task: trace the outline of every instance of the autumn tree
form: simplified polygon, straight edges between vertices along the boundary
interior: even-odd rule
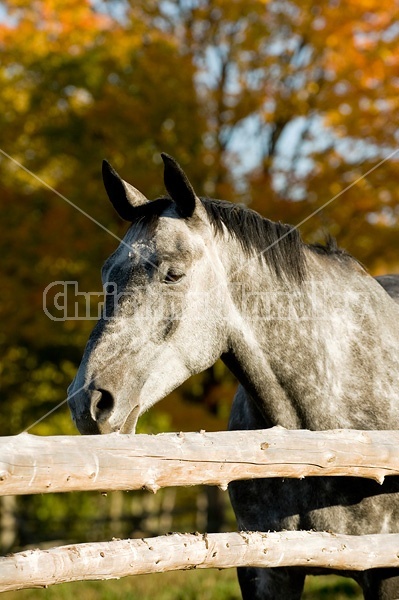
[[[339,242],[368,266],[379,271],[398,268],[398,195],[394,174],[397,162],[398,98],[399,37],[397,27],[399,8],[390,2],[336,0],[324,3],[282,0],[238,2],[201,0],[197,2],[174,2],[184,24],[182,43],[192,55],[198,69],[197,90],[206,100],[202,105],[207,127],[207,160],[215,167],[215,190],[223,192],[228,173],[235,170],[237,189],[254,207],[273,219],[303,224],[302,229],[307,239],[320,241],[327,232],[337,236]],[[357,180],[385,158],[379,167],[355,184]],[[328,201],[352,186],[334,202]]]
[[[201,137],[203,129],[194,87],[192,63],[165,32],[149,25],[145,14],[135,11],[124,24],[107,14],[97,12],[91,3],[78,1],[52,2],[44,0],[33,3],[8,2],[9,19],[1,25],[0,38],[3,56],[0,74],[2,85],[0,101],[4,151],[18,161],[20,166],[2,154],[2,217],[3,295],[1,308],[7,356],[4,381],[9,390],[19,390],[12,421],[3,424],[3,433],[16,432],[34,420],[30,406],[34,397],[43,413],[54,404],[54,388],[69,381],[93,322],[79,321],[53,322],[43,312],[43,291],[53,280],[78,281],[81,291],[101,291],[100,266],[126,229],[105,199],[100,173],[102,157],[107,156],[118,169],[151,199],[163,192],[159,151],[173,152],[179,144],[179,157],[183,164],[194,157],[201,166]],[[44,363],[52,372],[46,390],[31,379],[32,373],[42,369]],[[65,197],[57,196],[48,185]],[[196,176],[202,179],[200,166]]]

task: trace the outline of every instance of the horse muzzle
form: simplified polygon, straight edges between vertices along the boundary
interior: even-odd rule
[[[114,432],[129,433],[134,432],[138,417],[139,411],[139,406],[130,407],[130,403],[124,411],[120,405],[117,409],[116,400],[114,394],[108,390],[103,388],[80,388],[74,392],[74,381],[68,389],[68,402],[73,419],[80,433],[88,435],[99,434],[105,434]]]

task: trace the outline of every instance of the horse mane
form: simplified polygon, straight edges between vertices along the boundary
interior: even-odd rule
[[[216,232],[222,236],[224,226],[239,242],[245,254],[249,256],[255,253],[266,261],[278,277],[285,276],[289,279],[299,282],[305,281],[306,273],[306,263],[305,252],[306,248],[318,254],[346,259],[354,259],[350,254],[338,247],[336,240],[331,236],[327,237],[325,244],[305,244],[297,228],[291,225],[272,221],[247,207],[224,201],[205,198],[200,198],[207,213],[209,219]]]
[[[223,235],[224,226],[228,231],[240,244],[244,253],[248,256],[258,255],[260,259],[264,259],[279,278],[283,276],[298,281],[303,281],[305,277],[305,258],[303,250],[303,244],[298,230],[289,225],[273,222],[261,216],[256,212],[248,208],[229,202],[205,198],[201,200],[211,224],[214,228],[217,234]]]

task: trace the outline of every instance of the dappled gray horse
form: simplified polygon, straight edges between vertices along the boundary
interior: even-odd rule
[[[132,223],[123,241],[104,264],[102,276],[107,291],[104,314],[89,338],[79,370],[69,389],[69,405],[80,433],[133,432],[140,415],[191,376],[210,367],[220,356],[241,383],[232,408],[229,429],[261,429],[278,425],[291,429],[325,430],[338,428],[373,429],[399,429],[399,307],[380,285],[390,288],[386,281],[376,282],[354,259],[330,242],[325,246],[304,244],[295,228],[267,220],[249,209],[221,201],[198,198],[184,172],[170,156],[162,155],[165,168],[164,178],[168,196],[149,202],[141,193],[120,178],[108,163],[103,163],[103,180],[110,199],[121,217]],[[399,532],[399,479],[387,477],[383,485],[367,480],[341,477],[309,478],[303,480],[275,479],[234,482],[228,486],[240,529],[268,531],[309,529],[354,534]],[[244,599],[300,599],[306,573],[318,573],[322,570],[287,568],[244,568],[237,570]],[[351,574],[362,586],[366,600],[399,598],[399,572],[383,569]]]

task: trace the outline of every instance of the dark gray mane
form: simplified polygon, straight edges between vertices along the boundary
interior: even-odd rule
[[[248,208],[230,202],[208,199],[201,199],[209,219],[217,234],[223,234],[224,225],[230,234],[238,240],[244,252],[248,257],[258,253],[259,258],[263,258],[279,277],[284,275],[290,279],[304,281],[306,271],[305,258],[303,250],[304,246],[299,233],[293,226],[271,221],[261,216],[256,212]]]
[[[208,199],[201,199],[210,221],[217,233],[223,234],[223,224],[227,229],[240,243],[245,253],[249,256],[255,253],[264,258],[278,276],[284,275],[290,279],[300,282],[304,280],[306,275],[305,248],[322,255],[353,259],[350,255],[338,247],[334,237],[328,236],[325,244],[316,244],[308,245],[303,242],[297,228],[291,225],[273,222],[250,209],[230,202]]]

